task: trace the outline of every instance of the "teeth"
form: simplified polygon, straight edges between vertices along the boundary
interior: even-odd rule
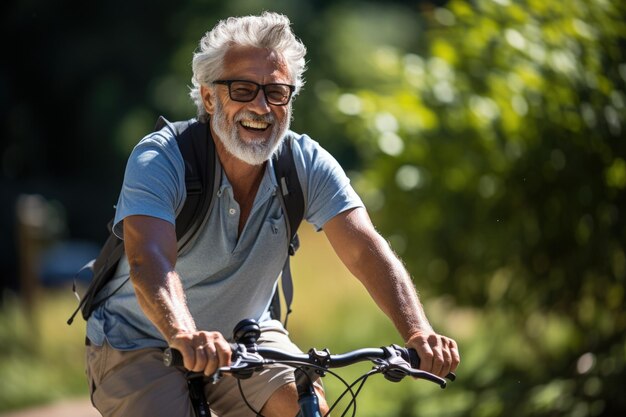
[[[241,123],[244,127],[247,127],[257,129],[263,129],[267,128],[270,124],[260,121],[246,120],[242,120]]]

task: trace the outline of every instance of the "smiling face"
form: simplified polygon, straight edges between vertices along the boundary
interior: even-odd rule
[[[291,103],[284,106],[268,105],[262,88],[251,102],[239,102],[230,99],[228,85],[215,85],[211,88],[203,86],[201,92],[206,110],[211,116],[210,120],[213,133],[228,152],[237,158],[251,165],[259,165],[268,160],[279,145],[290,125],[291,113]],[[290,72],[284,59],[274,51],[260,48],[236,46],[231,49],[225,54],[222,80],[245,80],[255,82],[259,84],[278,83],[291,84]]]

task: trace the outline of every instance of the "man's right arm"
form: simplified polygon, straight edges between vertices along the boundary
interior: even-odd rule
[[[188,308],[181,280],[175,269],[177,257],[177,241],[174,225],[164,220],[149,216],[133,215],[125,218],[123,222],[125,251],[130,265],[130,277],[140,306],[149,320],[151,320],[163,335],[170,346],[179,350],[183,355],[185,368],[210,375],[220,366],[227,366],[230,362],[230,345],[219,332],[198,331]]]

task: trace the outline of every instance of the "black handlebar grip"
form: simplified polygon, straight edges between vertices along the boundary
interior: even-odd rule
[[[163,361],[166,367],[184,367],[184,362],[182,354],[180,351],[174,348],[165,348],[163,355]],[[238,344],[230,343],[231,350],[232,352],[231,357],[233,360],[236,359]]]
[[[408,351],[408,361],[410,365],[413,369],[419,369],[420,365],[420,359],[415,349],[409,348],[411,349],[407,349]]]

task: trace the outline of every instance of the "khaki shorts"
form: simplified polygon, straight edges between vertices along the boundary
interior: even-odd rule
[[[154,348],[129,351],[119,351],[106,344],[102,346],[88,345],[86,349],[86,372],[90,387],[92,403],[104,417],[150,416],[155,417],[195,417],[191,405],[184,371],[177,368],[170,368],[163,365],[163,350]],[[293,368],[283,365],[273,365],[260,372],[254,373],[252,377],[241,381],[242,390],[251,406],[259,412],[266,402],[276,390],[285,384],[294,382]],[[236,378],[226,375],[216,384],[207,383],[204,388],[213,415],[221,417],[252,417],[256,415],[247,407],[240,394]],[[263,331],[257,344],[295,352],[300,352],[296,345],[291,342],[286,331],[273,328]]]

